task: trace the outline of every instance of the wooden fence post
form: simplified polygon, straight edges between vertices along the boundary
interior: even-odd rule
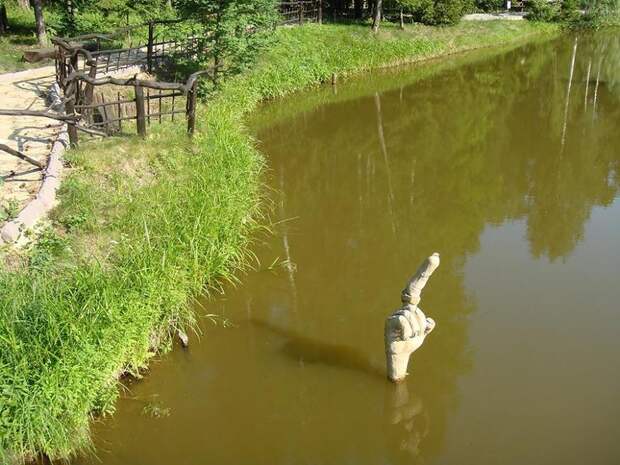
[[[195,119],[197,95],[197,87],[198,79],[196,79],[188,92],[187,99],[187,105],[186,109],[187,119],[187,130],[189,137],[193,136],[195,129]]]
[[[299,24],[301,25],[303,24],[304,14],[303,0],[299,0]]]
[[[69,97],[66,101],[65,106],[65,111],[67,115],[75,116],[75,101],[77,98],[77,84],[75,78],[72,81],[68,83],[65,95]],[[67,123],[70,146],[74,148],[78,146],[78,134],[77,129],[75,125],[76,121]]]
[[[72,69],[71,72],[78,71],[78,67],[79,59],[78,54],[74,52],[70,59],[70,64]]]
[[[122,113],[121,96],[120,92],[121,91],[117,92],[117,117],[119,118],[118,125],[118,133],[122,135]]]
[[[322,23],[322,0],[319,0],[318,5],[318,24],[321,25]]]
[[[90,105],[93,103],[94,91],[94,85],[87,82],[85,86],[84,95],[84,105]],[[89,71],[89,78],[96,79],[97,70],[96,63],[91,63]],[[94,112],[92,108],[82,112],[82,117],[86,116],[87,121],[91,121],[95,119],[91,116]]]
[[[145,137],[146,135],[145,105],[144,98],[143,88],[139,85],[135,85],[135,95],[136,111],[136,115],[137,131],[140,136]]]
[[[148,73],[152,73],[153,64],[152,63],[153,56],[154,40],[154,22],[149,20],[148,27],[148,34],[147,55],[147,59]]]
[[[61,64],[63,60],[63,54],[62,49],[58,45],[54,44],[54,47],[56,51],[54,59],[55,61],[55,65],[56,81],[62,89],[64,87],[62,83],[63,77],[63,72]]]

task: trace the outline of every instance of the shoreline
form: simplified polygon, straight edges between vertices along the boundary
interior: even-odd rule
[[[252,257],[249,246],[262,221],[262,178],[265,162],[246,127],[246,119],[262,102],[329,81],[332,74],[351,76],[376,69],[414,63],[480,48],[507,45],[558,32],[558,26],[526,22],[499,21],[442,28],[384,26],[375,37],[366,26],[329,25],[277,29],[274,42],[254,68],[226,83],[219,94],[200,108],[195,139],[188,140],[179,124],[164,124],[146,138],[113,138],[66,152],[71,168],[60,192],[61,205],[54,212],[55,227],[30,253],[25,266],[0,271],[0,283],[8,291],[1,297],[0,336],[0,360],[8,369],[0,373],[5,393],[0,398],[4,432],[0,448],[10,457],[31,457],[44,453],[53,459],[67,457],[90,444],[89,421],[92,414],[112,414],[121,375],[143,376],[152,355],[171,349],[176,330],[194,326],[195,315],[189,304],[197,295],[217,291],[222,280],[236,281],[235,273],[246,268]]]

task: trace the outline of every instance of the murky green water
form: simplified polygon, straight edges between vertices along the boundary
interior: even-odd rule
[[[75,464],[135,465],[262,464],[452,464],[553,465],[620,464],[620,197],[620,32],[571,37],[500,52],[487,52],[388,73],[381,73],[301,95],[270,105],[255,121],[257,136],[269,161],[275,235],[263,237],[256,248],[262,268],[244,277],[242,286],[207,304],[203,312],[213,314],[218,324],[205,317],[200,343],[194,336],[189,351],[178,349],[154,363],[146,379],[131,384],[114,417],[94,426],[98,458],[80,458]],[[399,304],[400,289],[422,259],[437,250],[443,262],[426,288],[421,307],[439,326],[414,357],[406,384],[397,387],[384,380],[383,321]]]

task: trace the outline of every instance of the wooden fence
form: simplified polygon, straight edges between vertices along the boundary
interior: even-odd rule
[[[322,0],[293,0],[291,1],[283,1],[279,3],[279,12],[281,16],[280,24],[287,25],[302,24],[306,22],[316,22],[322,24],[323,4]]]
[[[186,115],[188,134],[193,135],[195,128],[195,116],[197,96],[197,85],[200,78],[205,76],[211,77],[213,69],[193,73],[185,83],[163,82],[139,79],[135,77],[125,79],[108,76],[100,78],[94,78],[80,71],[73,72],[66,78],[65,95],[66,115],[72,117],[68,122],[68,129],[71,146],[77,146],[80,131],[91,135],[106,136],[123,132],[123,123],[126,122],[126,127],[142,136],[146,136],[147,126],[153,121],[161,122],[168,118],[173,121],[177,115]],[[103,93],[97,94],[95,89],[101,86],[115,86],[119,89],[113,96],[106,99]]]
[[[67,122],[71,146],[78,146],[80,133],[98,136],[106,136],[135,131],[144,137],[151,122],[162,122],[167,119],[173,120],[184,116],[187,120],[187,130],[190,135],[194,134],[196,118],[197,82],[202,77],[213,78],[213,68],[192,74],[184,83],[140,79],[136,76],[122,79],[114,78],[109,74],[137,67],[152,72],[168,62],[181,56],[191,58],[197,56],[200,47],[208,36],[204,31],[193,31],[186,20],[159,20],[121,29],[109,34],[96,33],[66,38],[52,38],[54,48],[31,51],[24,54],[29,62],[54,57],[56,72],[56,79],[64,94],[65,114],[40,111],[0,109],[0,115],[26,115],[44,117]],[[323,0],[290,0],[279,3],[280,25],[302,24],[308,22],[323,22]],[[0,150],[29,162],[41,170],[42,165],[23,153],[0,144]],[[137,40],[138,46],[130,39],[128,46],[120,48],[113,47],[121,41],[127,44],[127,38],[133,35]],[[189,33],[181,34],[173,30],[182,22]],[[115,86],[117,90],[110,92],[110,86]]]
[[[92,34],[75,38],[54,38],[57,80],[65,96],[64,102],[67,115],[72,117],[68,122],[68,129],[71,146],[77,146],[80,132],[98,136],[121,134],[130,129],[142,136],[146,135],[147,126],[154,121],[161,122],[167,119],[174,120],[182,114],[187,118],[189,135],[193,134],[195,127],[195,114],[197,83],[200,77],[211,75],[212,70],[201,71],[191,75],[186,82],[163,82],[146,79],[138,79],[137,74],[130,78],[114,78],[111,73],[135,66],[151,71],[165,61],[182,56],[191,57],[197,54],[201,39],[194,36],[179,36],[168,38],[156,34],[156,25],[161,24],[176,24],[180,21],[153,22],[147,23],[148,31],[146,45],[119,49],[88,50],[84,41],[96,41],[96,47],[100,48],[102,40],[113,40],[115,35]]]
[[[92,34],[66,38],[54,38],[52,41],[56,49],[54,56],[56,65],[56,73],[60,80],[69,74],[69,68],[86,72],[90,71],[90,64],[79,57],[71,63],[72,52],[78,48],[88,51],[90,60],[95,63],[95,77],[137,66],[145,68],[150,73],[167,60],[174,59],[180,56],[191,57],[197,55],[200,39],[200,28],[198,24],[182,20],[151,21],[130,29],[139,35],[146,36],[145,40],[134,46],[131,42],[129,47],[121,48],[102,48],[102,44],[107,45],[114,44],[120,33],[104,34]],[[171,30],[168,26],[180,24],[190,28],[189,33],[181,36],[177,34],[168,34]],[[122,33],[127,34],[129,29],[125,28]]]
[[[186,115],[186,95],[180,90],[164,91],[160,89],[155,90],[148,87],[141,92],[132,87],[132,95],[127,95],[127,92],[118,91],[111,97],[106,98],[104,93],[95,93],[92,103],[75,105],[75,112],[81,116],[81,121],[86,127],[103,133],[106,135],[123,134],[123,122],[136,121],[136,130],[141,131],[137,123],[139,113],[138,107],[144,107],[144,116],[148,125],[153,121],[161,122],[166,119],[175,120],[175,115]],[[130,123],[126,123],[125,130],[133,130]],[[124,91],[129,87],[125,86]]]

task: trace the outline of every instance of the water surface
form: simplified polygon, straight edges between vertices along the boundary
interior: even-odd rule
[[[476,464],[610,464],[620,464],[620,368],[619,364],[620,240],[620,33],[601,33],[526,45],[509,50],[478,53],[395,72],[381,73],[301,94],[267,106],[254,123],[257,138],[268,161],[274,235],[261,237],[254,248],[262,264],[222,297],[204,303],[201,341],[194,337],[188,351],[178,349],[155,362],[145,380],[130,383],[114,417],[94,425],[98,457],[76,458],[75,464],[135,465],[262,464]],[[437,250],[443,261],[424,292],[421,307],[439,326],[413,358],[407,383],[396,387],[384,379],[383,319],[398,306],[401,288],[423,258]]]

